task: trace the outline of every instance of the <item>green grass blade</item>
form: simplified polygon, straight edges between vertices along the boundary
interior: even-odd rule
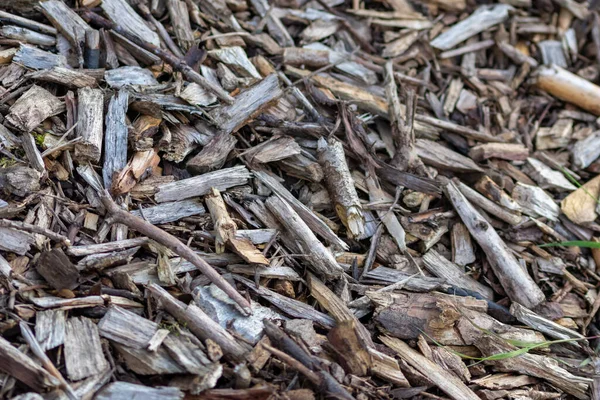
[[[600,248],[600,242],[586,241],[563,241],[565,242],[548,243],[539,245],[539,247],[558,247],[560,246],[569,247],[573,246],[589,248]]]

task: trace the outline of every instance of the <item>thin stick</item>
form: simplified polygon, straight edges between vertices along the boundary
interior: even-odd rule
[[[270,352],[290,367],[304,375],[304,376],[314,384],[318,386],[322,385],[322,380],[319,375],[311,370],[295,359],[284,352],[273,347],[265,343],[262,344],[264,349]]]
[[[70,400],[78,400],[78,397],[70,386],[42,349],[34,334],[28,326],[26,322],[22,321],[19,324],[21,334],[35,356],[39,358],[43,366],[50,374],[58,379],[60,383],[60,387],[65,393]]]
[[[23,222],[1,219],[0,222],[0,227],[6,228],[10,228],[38,234],[45,236],[51,239],[62,243],[68,246],[72,245],[71,244],[70,240],[65,236],[54,232],[49,229],[34,225]]]
[[[89,10],[82,11],[82,16],[86,21],[91,22],[106,29],[112,30],[124,36],[139,46],[161,58],[162,60],[171,65],[174,69],[182,72],[189,80],[198,84],[215,95],[221,100],[229,104],[233,104],[234,98],[221,88],[213,84],[197,72],[192,69],[185,61],[175,56],[171,53],[160,48],[150,43],[141,40],[130,34],[119,25],[108,20]]]
[[[233,287],[211,266],[186,245],[181,242],[174,236],[149,223],[143,219],[133,215],[122,209],[113,201],[108,192],[105,189],[101,194],[101,200],[110,217],[114,222],[123,224],[156,241],[190,262],[194,265],[217,286],[221,289],[241,307],[246,313],[251,314],[251,307],[249,302]]]

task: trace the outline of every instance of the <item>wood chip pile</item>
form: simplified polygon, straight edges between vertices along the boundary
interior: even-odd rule
[[[599,359],[600,213],[600,3],[571,0],[505,0],[487,5],[465,0],[80,0],[4,1],[0,15],[0,398],[31,399],[415,399],[600,399]]]

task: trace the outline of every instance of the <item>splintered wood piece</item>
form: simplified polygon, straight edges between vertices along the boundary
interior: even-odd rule
[[[227,168],[197,176],[170,183],[162,184],[158,186],[158,191],[155,195],[156,201],[160,203],[171,201],[181,200],[194,197],[203,196],[209,193],[212,187],[222,192],[232,187],[246,184],[250,178],[250,172],[243,166],[236,166],[231,168]]]
[[[48,69],[59,66],[67,66],[67,61],[65,57],[59,54],[50,53],[32,46],[21,44],[21,45],[13,57],[13,62],[35,70],[41,70]]]
[[[184,397],[184,393],[179,389],[175,387],[161,387],[155,388],[127,382],[120,381],[111,383],[105,386],[93,397],[98,400],[130,400],[138,396],[148,400],[182,400]]]
[[[269,260],[264,256],[262,252],[258,250],[250,239],[243,237],[236,236],[228,239],[227,244],[230,249],[241,257],[247,262],[251,264],[269,265]]]
[[[126,120],[126,114],[129,96],[127,90],[121,90],[111,98],[105,118],[104,157],[104,163],[102,173],[105,188],[111,188],[115,174],[119,173],[127,165],[127,146],[128,132]]]
[[[513,254],[495,230],[468,201],[460,192],[453,182],[449,182],[445,188],[447,196],[469,231],[481,247],[487,256],[491,266],[506,292],[511,299],[529,308],[533,308],[545,300],[544,294],[531,277],[521,266]]]
[[[552,221],[556,221],[560,213],[560,208],[551,196],[538,186],[533,186],[517,182],[512,192],[512,197],[519,205],[523,213],[535,218],[544,217]]]
[[[124,28],[126,32],[134,36],[140,40],[148,42],[155,46],[160,46],[160,41],[159,36],[146,25],[144,21],[125,0],[103,0],[100,6],[109,19],[116,24]]]
[[[227,132],[219,132],[207,143],[199,153],[188,161],[185,167],[192,172],[197,173],[205,173],[222,167],[230,153],[235,147],[237,140],[233,135]]]
[[[148,239],[144,237],[140,237],[142,238],[128,239],[113,242],[76,246],[67,247],[67,254],[77,257],[81,257],[99,253],[105,253],[115,251],[125,250],[126,249],[144,245],[148,243]]]
[[[334,327],[336,322],[333,318],[328,315],[316,310],[312,307],[305,303],[282,295],[263,286],[257,286],[251,281],[238,275],[234,275],[234,279],[239,282],[243,283],[246,287],[254,292],[262,298],[274,305],[286,314],[295,318],[300,318],[309,320],[326,329],[330,329]]]
[[[27,75],[29,78],[41,81],[56,83],[72,88],[94,87],[97,86],[97,80],[92,76],[84,72],[59,66],[56,66],[50,69],[46,69],[33,72]]]
[[[480,207],[487,212],[512,225],[517,225],[523,222],[523,217],[518,213],[505,208],[499,205],[495,202],[489,199],[460,181],[456,181],[456,186],[460,191],[464,197],[477,206]]]
[[[77,90],[78,100],[78,118],[76,130],[77,137],[82,137],[80,141],[76,143],[75,150],[75,157],[83,161],[88,161],[96,163],[100,161],[103,139],[104,96],[101,89],[82,88]]]
[[[115,222],[123,224],[143,234],[156,241],[175,253],[189,261],[201,271],[204,275],[221,289],[239,305],[246,312],[251,313],[250,305],[248,301],[243,297],[220,275],[210,265],[187,246],[170,234],[131,214],[119,207],[110,197],[109,193],[104,191],[101,196],[102,203],[111,217]]]
[[[424,163],[439,169],[445,169],[461,173],[479,172],[483,172],[483,169],[476,164],[473,160],[458,153],[436,142],[425,139],[417,139],[415,143],[415,149],[417,154]]]
[[[32,389],[38,392],[42,393],[49,389],[57,388],[60,384],[58,379],[54,377],[29,357],[13,346],[4,338],[0,336],[0,371],[13,377],[25,384]]]
[[[465,225],[461,223],[457,223],[453,225],[451,232],[452,252],[452,261],[456,264],[463,267],[474,262],[476,258],[470,234]]]
[[[342,267],[338,265],[333,255],[317,238],[309,227],[286,201],[276,196],[271,196],[265,201],[268,208],[277,218],[288,234],[293,237],[304,254],[309,255],[305,262],[309,268],[328,279],[339,277],[343,272]]]
[[[148,289],[152,295],[161,305],[164,309],[183,324],[195,335],[202,340],[210,339],[219,345],[226,355],[235,361],[242,361],[249,351],[249,349],[241,343],[236,340],[231,334],[214,321],[198,307],[192,304],[186,305],[172,296],[162,288],[155,284],[151,284]]]
[[[169,12],[170,19],[174,29],[175,35],[179,44],[184,52],[194,45],[194,38],[192,29],[190,23],[188,8],[185,2],[180,0],[168,0],[166,5]]]
[[[0,250],[11,252],[21,255],[23,255],[29,251],[31,244],[33,244],[35,240],[32,236],[24,232],[18,230],[2,227],[0,227]]]
[[[485,175],[480,180],[475,183],[475,189],[485,196],[489,199],[496,202],[507,209],[512,210],[516,212],[520,212],[521,208],[518,203],[514,200],[493,180],[489,176]]]
[[[381,336],[380,339],[384,344],[394,351],[411,366],[421,373],[433,382],[445,393],[454,400],[476,400],[481,399],[459,379],[454,375],[428,359],[410,347],[401,340],[387,336]]]
[[[367,347],[357,332],[357,324],[361,324],[356,320],[339,321],[336,325],[328,334],[328,339],[331,344],[336,350],[342,366],[344,370],[355,375],[360,376],[366,375],[372,365],[371,356]]]
[[[447,282],[457,287],[468,289],[480,294],[487,299],[493,300],[493,290],[490,288],[480,283],[462,271],[460,267],[454,264],[445,258],[440,254],[431,248],[428,252],[423,255],[423,263],[426,269],[434,275],[447,280]]]
[[[404,253],[406,250],[406,234],[404,229],[395,215],[392,210],[377,210],[376,212],[379,217],[401,252]],[[391,200],[389,197],[381,188],[373,175],[369,174],[366,179],[366,182],[369,193],[369,198],[371,202],[377,202]]]
[[[352,322],[353,329],[356,329],[356,333],[362,342],[362,346],[366,348],[367,346],[374,347],[369,331],[366,328],[356,317],[353,313],[340,298],[327,287],[323,282],[313,275],[309,273],[307,282],[312,296],[318,301],[321,306],[329,312],[338,324],[346,322]],[[365,355],[361,355],[360,357],[365,357]]]
[[[117,175],[113,175],[113,181],[111,187],[112,190],[115,195],[125,194],[131,191],[146,172],[150,169],[156,168],[160,162],[157,149],[151,149],[144,151],[139,151],[134,154],[127,164]]]
[[[79,15],[63,2],[59,0],[49,0],[40,3],[39,6],[42,12],[57,30],[68,39],[71,44],[77,48],[83,49],[83,45],[86,31],[91,29],[89,26]]]
[[[572,151],[573,159],[573,165],[580,169],[585,169],[595,161],[600,155],[600,135],[597,131],[591,134],[591,135],[584,139],[577,141],[573,147]]]
[[[278,82],[278,78],[276,74],[271,74],[253,86],[239,94],[235,99],[233,104],[220,107],[213,110],[209,113],[210,116],[220,131],[224,133],[230,133],[234,132],[244,125],[259,112],[275,100],[282,96],[283,92],[280,87]]]
[[[159,225],[180,220],[181,219],[190,216],[204,214],[206,211],[201,202],[197,200],[189,199],[191,200],[186,200],[164,203],[147,208],[131,211],[132,214],[145,220],[154,225]]]
[[[34,85],[26,92],[10,107],[9,112],[6,118],[10,123],[22,131],[26,132],[30,132],[42,122],[49,117],[59,114],[65,110],[65,106],[63,102],[46,90],[36,85]]]
[[[11,25],[5,25],[0,29],[0,33],[3,37],[40,46],[45,47],[50,47],[55,45],[56,41],[55,37],[47,35],[31,30],[24,28]]]
[[[571,103],[600,117],[600,87],[591,82],[556,65],[542,66],[537,69],[534,74],[536,86],[561,100]]]
[[[543,317],[517,303],[513,303],[510,309],[510,313],[520,322],[534,329],[543,333],[552,338],[560,340],[569,339],[584,339],[586,337],[575,331]],[[581,342],[574,342],[574,344],[578,344]]]
[[[254,171],[254,176],[263,184],[290,205],[297,214],[301,217],[305,224],[309,227],[311,231],[316,233],[330,244],[343,250],[348,250],[348,245],[343,241],[332,231],[330,227],[317,216],[307,207],[295,197],[280,183],[273,176],[266,172],[262,171]]]
[[[485,144],[481,144],[474,147],[469,151],[469,156],[474,160],[479,162],[491,158],[496,158],[514,161],[523,161],[527,159],[529,155],[529,150],[523,145],[519,144],[497,143],[487,143]]]
[[[48,310],[46,311],[38,311],[36,314],[36,320],[35,331],[36,337],[42,349],[45,351],[58,347],[64,343],[66,324],[66,315],[64,310]]]
[[[527,166],[524,170],[533,180],[537,182],[540,188],[545,189],[552,189],[562,191],[572,191],[577,189],[565,176],[561,171],[554,170],[542,162],[530,156],[527,160]]]
[[[29,162],[32,167],[43,175],[46,171],[43,159],[40,152],[37,147],[34,136],[29,133],[24,133],[21,137],[21,142],[26,155]]]
[[[302,150],[299,144],[291,137],[275,137],[246,151],[243,155],[252,163],[267,163],[282,160],[297,155],[301,154]]]
[[[362,212],[362,208],[355,188],[354,181],[350,173],[347,163],[342,143],[338,140],[334,138],[327,140],[324,138],[319,138],[317,150],[319,155],[319,161],[324,171],[328,191],[334,203],[334,209],[342,222],[348,230],[348,236],[351,238],[359,238],[363,236],[365,232],[365,220]]]
[[[215,252],[218,254],[224,252],[226,243],[231,239],[235,238],[235,234],[237,230],[237,225],[230,216],[227,210],[226,206],[220,193],[217,189],[211,188],[209,192],[205,197],[205,201],[213,222],[216,233],[215,236]]]
[[[42,252],[36,264],[36,270],[50,285],[56,289],[74,289],[78,284],[79,272],[60,248]]]
[[[439,35],[429,43],[433,47],[442,50],[448,50],[459,44],[469,38],[492,27],[505,21],[509,16],[509,11],[513,9],[510,5],[504,4],[498,4],[496,5],[489,5],[481,6],[474,12],[470,16],[456,24],[446,31]]]
[[[110,366],[104,356],[97,327],[95,323],[91,320],[83,317],[69,319],[66,324],[64,347],[66,369],[68,375],[71,380],[79,380],[99,374]]]

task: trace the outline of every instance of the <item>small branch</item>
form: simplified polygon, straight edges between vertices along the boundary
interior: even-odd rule
[[[186,245],[181,242],[174,236],[149,223],[141,218],[137,217],[122,209],[113,201],[107,191],[100,194],[102,202],[110,217],[115,222],[123,224],[129,227],[156,241],[190,262],[194,265],[212,282],[221,289],[241,307],[246,312],[251,314],[251,307],[249,302],[233,287],[211,266]]]
[[[23,222],[1,219],[0,222],[0,227],[6,228],[10,228],[20,230],[31,233],[39,234],[47,237],[51,239],[62,243],[67,246],[70,246],[71,244],[70,240],[65,236],[54,232],[49,229],[34,225]]]
[[[85,10],[81,15],[86,21],[91,22],[105,29],[110,29],[124,36],[139,46],[161,58],[165,62],[169,64],[175,69],[181,71],[189,80],[198,84],[215,95],[220,99],[228,104],[232,104],[234,100],[227,92],[212,83],[195,71],[183,60],[173,55],[173,54],[145,41],[143,41],[128,33],[123,27],[108,20],[89,10]]]

